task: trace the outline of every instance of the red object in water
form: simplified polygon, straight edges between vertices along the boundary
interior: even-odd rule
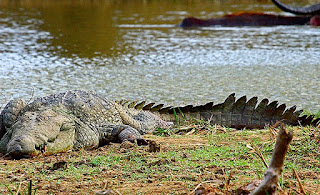
[[[205,20],[192,17],[186,18],[181,22],[180,27],[195,27],[216,26],[263,26],[286,25],[302,25],[306,24],[310,21],[311,17],[309,16],[286,16],[276,15],[261,13],[240,12],[234,14],[226,15],[220,18],[210,19]]]
[[[283,11],[292,13],[298,15],[304,15],[302,16],[286,16],[270,14],[250,12],[241,12],[224,16],[224,17],[212,19],[200,19],[192,17],[186,18],[181,22],[180,27],[194,27],[217,26],[263,26],[286,25],[302,25],[309,24],[315,26],[320,26],[320,3],[318,4],[305,7],[294,7],[284,4],[278,0],[272,0],[273,3]]]
[[[317,16],[313,16],[310,20],[310,23],[309,24],[313,26],[320,26],[320,15],[315,15]]]

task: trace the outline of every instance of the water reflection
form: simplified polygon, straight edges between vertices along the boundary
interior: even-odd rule
[[[246,94],[250,96],[268,97],[291,105],[296,104],[300,107],[314,110],[319,109],[320,79],[319,80],[320,29],[307,26],[273,27],[251,27],[231,28],[221,27],[185,30],[175,27],[185,16],[195,16],[204,18],[215,17],[241,10],[275,12],[279,11],[268,1],[163,1],[110,1],[1,1],[0,24],[0,88],[2,96],[0,104],[3,104],[13,97],[24,97],[28,99],[34,92],[35,96],[78,88],[97,91],[107,97],[119,99],[125,98],[140,99],[177,104],[186,103],[202,103],[212,100],[221,101],[229,94],[235,92],[240,96]]]

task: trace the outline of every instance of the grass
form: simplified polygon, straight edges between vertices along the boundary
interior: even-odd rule
[[[313,112],[306,110],[305,109],[301,115],[308,115],[306,116],[314,115],[316,119],[317,118],[320,118],[320,110],[316,112]]]
[[[199,183],[207,181],[216,181],[203,184],[217,191],[225,192],[224,184],[228,175],[232,171],[232,175],[228,192],[232,192],[256,179],[261,179],[266,169],[260,158],[256,154],[253,149],[253,145],[257,146],[268,163],[271,157],[275,140],[270,129],[237,131],[220,127],[205,126],[199,123],[188,130],[197,129],[191,134],[178,135],[171,133],[180,131],[178,129],[169,133],[161,132],[156,135],[145,135],[146,139],[156,140],[161,146],[161,151],[156,153],[150,153],[147,146],[125,149],[119,144],[108,145],[92,151],[81,150],[45,157],[36,157],[32,159],[12,160],[0,159],[0,194],[10,194],[9,188],[14,195],[18,190],[17,186],[21,185],[21,189],[28,189],[28,183],[31,179],[39,194],[89,194],[101,189],[107,181],[113,183],[112,188],[123,194],[184,194],[192,192]],[[297,181],[292,172],[292,167],[297,171],[307,192],[313,194],[320,189],[319,185],[320,177],[320,154],[318,150],[320,141],[319,129],[312,127],[302,128],[294,127],[294,137],[287,155],[283,172],[283,177],[280,183],[284,192],[293,193],[299,192]],[[52,171],[53,164],[60,161],[66,161],[69,166]]]
[[[26,188],[27,189],[21,190],[23,191],[21,194],[20,190],[21,184],[20,182],[17,192],[18,190],[18,193],[13,193],[13,192],[9,187],[7,184],[4,184],[8,190],[8,192],[12,195],[16,194],[19,195],[35,195],[38,188],[32,189],[32,180],[30,180]]]

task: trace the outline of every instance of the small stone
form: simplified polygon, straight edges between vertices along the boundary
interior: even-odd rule
[[[54,163],[51,169],[52,170],[56,170],[61,168],[62,169],[66,169],[68,165],[66,161],[61,161]]]
[[[150,140],[149,143],[149,152],[160,152],[161,145],[155,141],[154,140]]]
[[[133,148],[135,145],[135,144],[129,141],[125,141],[121,143],[120,148],[127,149]]]

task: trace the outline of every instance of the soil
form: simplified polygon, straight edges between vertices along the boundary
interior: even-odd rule
[[[157,136],[146,134],[145,139],[153,140],[151,146],[126,146],[119,144],[107,145],[91,151],[71,151],[50,156],[39,156],[29,159],[14,160],[4,156],[0,157],[0,194],[10,194],[8,188],[15,194],[26,190],[28,184],[31,180],[33,189],[37,188],[36,194],[106,194],[107,189],[109,194],[213,194],[247,194],[251,188],[255,188],[260,183],[255,169],[249,165],[236,165],[232,168],[226,164],[235,158],[217,159],[222,162],[221,166],[207,164],[212,160],[195,158],[191,152],[200,148],[206,148],[208,144],[207,131],[199,129],[196,133],[189,135]],[[319,181],[319,153],[315,152],[304,157],[305,163],[313,164],[310,169],[303,169],[299,172],[300,178],[306,191],[311,194],[316,194],[320,192]],[[267,142],[273,139],[268,130],[264,130],[245,136],[237,131],[226,132],[222,131],[215,132],[220,136],[228,135],[226,139],[218,140],[215,144],[232,147],[234,143],[259,139],[263,142]],[[300,189],[296,179],[289,170],[283,173],[283,191],[279,194],[299,193]],[[237,157],[237,159],[260,159],[253,154]],[[113,164],[103,158],[113,158],[120,164]],[[260,177],[265,170],[261,164]]]

